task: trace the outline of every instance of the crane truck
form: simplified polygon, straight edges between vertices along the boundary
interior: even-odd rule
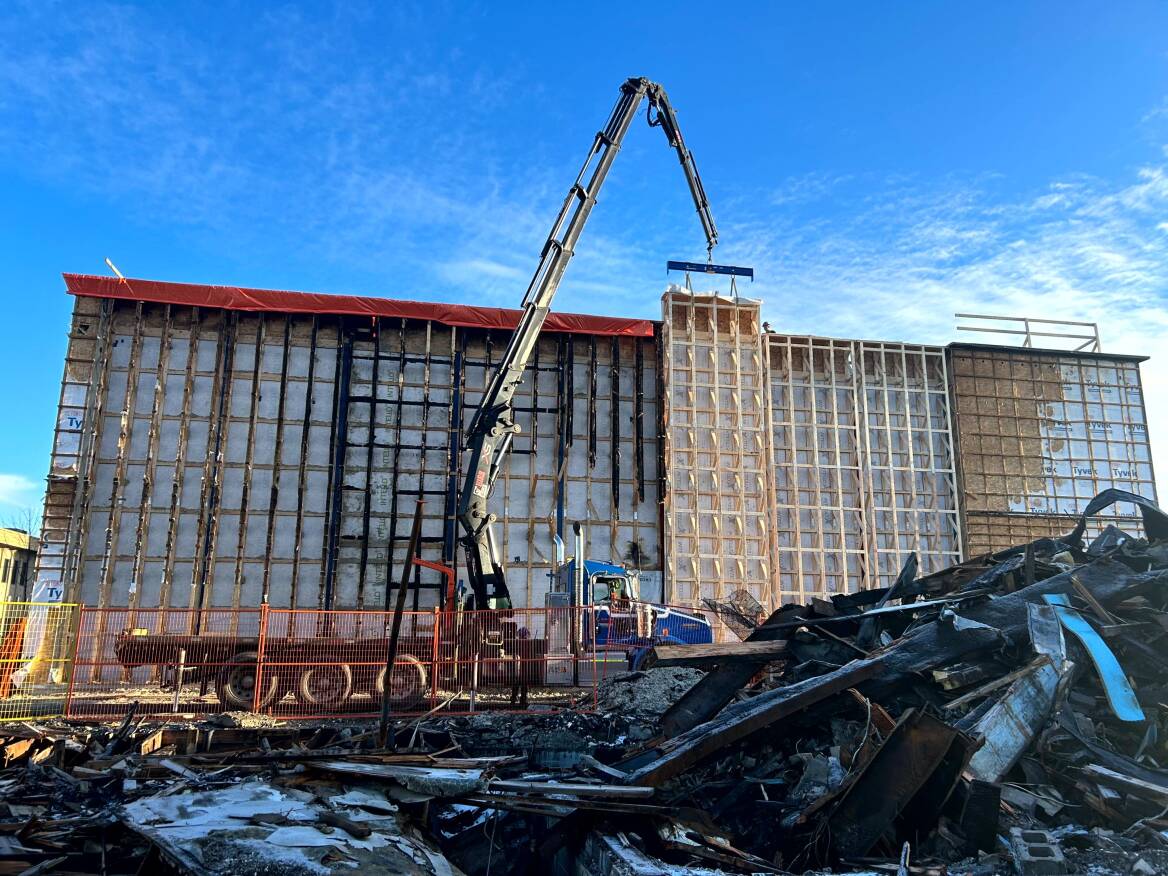
[[[707,243],[707,273],[733,272],[711,264],[718,233],[695,161],[682,136],[675,112],[662,85],[640,77],[625,81],[606,125],[597,133],[583,165],[566,196],[540,254],[540,260],[523,299],[518,324],[478,406],[467,433],[468,468],[457,511],[470,593],[462,611],[441,620],[442,636],[402,639],[390,680],[367,659],[371,641],[325,636],[334,663],[321,665],[322,639],[268,638],[263,647],[271,663],[281,668],[257,681],[257,641],[235,637],[152,635],[143,630],[129,630],[120,635],[115,650],[122,665],[160,664],[175,681],[213,683],[221,703],[230,708],[272,705],[291,690],[301,702],[324,710],[340,708],[354,693],[369,693],[375,701],[389,695],[396,711],[409,711],[440,681],[430,676],[441,666],[464,667],[456,651],[468,641],[476,642],[475,664],[485,667],[508,667],[514,657],[528,675],[542,666],[562,665],[547,659],[553,638],[566,644],[574,665],[582,654],[623,653],[634,666],[654,643],[700,644],[713,641],[711,624],[704,616],[640,600],[635,572],[616,565],[586,559],[578,534],[575,557],[559,569],[553,597],[583,611],[571,613],[573,629],[533,641],[513,611],[504,562],[492,528],[498,517],[490,510],[491,494],[519,429],[512,404],[565,271],[617,153],[643,103],[649,126],[660,128],[681,165]],[[538,684],[557,680],[544,677],[523,679]]]

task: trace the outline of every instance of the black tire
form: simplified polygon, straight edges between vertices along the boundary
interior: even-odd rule
[[[389,694],[389,707],[391,712],[407,712],[415,709],[425,698],[427,691],[427,674],[425,666],[418,658],[408,654],[397,655],[394,665]],[[379,703],[385,695],[385,679],[386,671],[383,666],[378,672],[374,681],[373,696]]]
[[[252,711],[256,706],[255,695],[258,655],[255,651],[238,652],[230,658],[230,662],[221,669],[216,679],[215,685],[216,695],[221,705],[228,711]],[[258,708],[262,710],[283,696],[280,679],[274,670],[266,670],[262,675],[264,688],[259,698]]]
[[[644,671],[653,668],[659,660],[654,649],[651,647],[640,651],[642,652],[635,656],[630,655],[629,664],[630,671]]]
[[[294,693],[297,701],[303,705],[316,707],[325,710],[339,709],[353,694],[353,673],[349,664],[339,663],[307,667],[299,675]]]

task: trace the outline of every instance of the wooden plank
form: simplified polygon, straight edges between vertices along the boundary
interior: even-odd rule
[[[3,751],[3,762],[5,767],[10,765],[21,759],[28,754],[30,750],[37,741],[36,737],[10,743],[4,746]]]
[[[1098,764],[1089,764],[1080,771],[1092,780],[1101,785],[1118,789],[1141,798],[1158,802],[1162,804],[1168,804],[1168,787],[1158,785],[1123,774]]]
[[[551,794],[563,796],[626,799],[640,799],[653,797],[655,788],[640,786],[601,784],[592,784],[552,781],[494,780],[488,784],[488,791],[498,791],[519,794]]]
[[[663,644],[653,647],[653,666],[677,666],[713,663],[750,662],[757,670],[757,664],[778,659],[784,656],[786,648],[786,640],[776,641],[753,641],[684,645],[669,645]]]
[[[144,756],[152,753],[169,744],[173,744],[173,740],[169,743],[166,740],[167,730],[159,729],[144,740],[139,745],[139,754]]]
[[[712,718],[729,702],[757,671],[757,667],[751,664],[732,663],[719,666],[704,677],[664,714],[661,725],[662,736],[672,738]],[[751,632],[745,642],[767,642],[780,641],[782,633],[775,627],[782,619],[793,613],[799,613],[799,608],[785,607],[774,611],[763,625]]]

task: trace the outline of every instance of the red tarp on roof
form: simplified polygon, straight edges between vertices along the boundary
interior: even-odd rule
[[[403,318],[437,321],[450,326],[513,330],[518,322],[520,310],[366,297],[141,280],[65,273],[63,277],[69,293],[73,295],[253,312],[294,313]],[[639,337],[652,337],[653,321],[551,312],[544,329],[552,332]]]

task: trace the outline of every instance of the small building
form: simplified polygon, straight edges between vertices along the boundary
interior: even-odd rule
[[[39,539],[22,530],[9,528],[0,528],[0,601],[25,601],[29,599],[33,581],[34,567],[40,543]]]

